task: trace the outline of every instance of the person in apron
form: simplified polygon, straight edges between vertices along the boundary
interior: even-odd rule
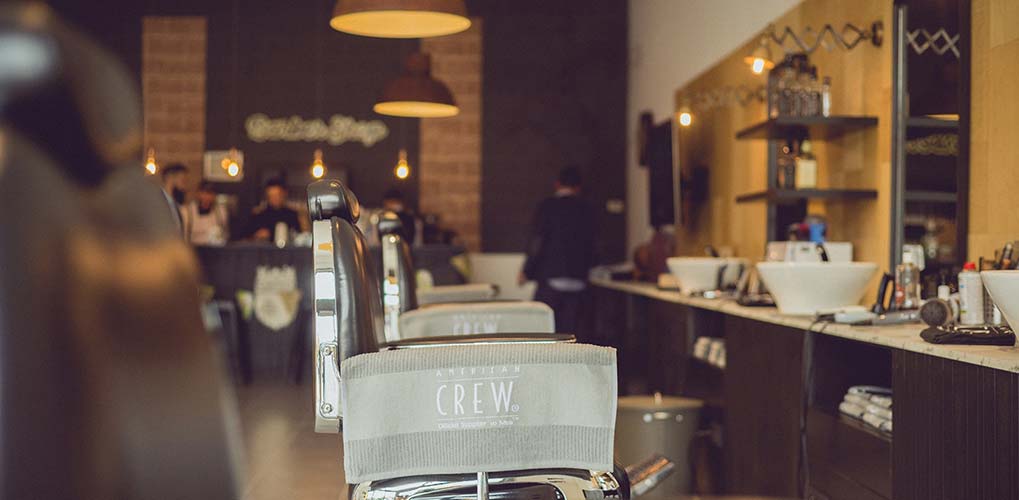
[[[184,223],[188,241],[195,245],[219,246],[225,244],[228,238],[228,217],[225,207],[216,203],[216,193],[210,183],[204,181],[198,188],[196,199],[184,207],[183,214]]]

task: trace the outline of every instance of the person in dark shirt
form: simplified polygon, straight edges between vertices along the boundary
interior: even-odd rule
[[[276,225],[281,222],[285,223],[290,231],[301,231],[298,213],[286,205],[288,198],[287,188],[281,180],[272,180],[267,183],[264,189],[264,204],[254,210],[246,232],[246,236],[257,241],[269,241],[273,238]]]
[[[173,219],[183,238],[187,236],[184,226],[181,211],[181,206],[185,203],[187,191],[187,185],[189,181],[189,172],[186,166],[178,163],[174,163],[163,168],[161,173],[162,183],[161,187],[169,209],[173,216]]]
[[[535,280],[538,285],[534,300],[545,303],[553,309],[555,314],[556,331],[562,333],[576,333],[589,272],[595,263],[596,214],[592,207],[581,197],[581,176],[577,167],[567,167],[560,172],[556,183],[554,196],[542,201],[535,214],[527,246],[525,263],[518,281]]]
[[[405,242],[409,245],[415,244],[417,225],[417,218],[407,209],[403,193],[396,189],[390,189],[383,194],[382,209],[394,212],[400,219],[402,227],[402,236]]]

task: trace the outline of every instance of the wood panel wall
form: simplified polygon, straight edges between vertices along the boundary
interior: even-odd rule
[[[973,260],[982,255],[989,256],[1006,241],[1019,238],[1019,218],[1015,214],[1015,197],[1019,190],[1019,3],[1014,0],[972,0],[971,127],[969,249],[969,259]]]
[[[851,51],[818,49],[811,57],[811,62],[818,67],[819,76],[832,76],[832,114],[878,116],[879,126],[846,135],[833,142],[814,141],[819,167],[819,186],[878,190],[877,200],[843,201],[811,204],[810,212],[825,214],[830,221],[829,240],[854,242],[856,260],[875,262],[884,266],[888,257],[891,196],[891,46],[892,2],[888,0],[806,0],[773,22],[779,31],[788,26],[800,34],[808,26],[819,30],[826,22],[840,27],[847,21],[861,27],[869,27],[873,21],[883,21],[886,30],[884,43],[878,48],[865,41]],[[766,207],[765,203],[735,204],[737,195],[765,189],[767,185],[767,142],[762,140],[735,140],[736,131],[766,118],[766,107],[763,102],[755,101],[745,106],[733,104],[706,111],[694,108],[694,124],[686,128],[679,127],[680,166],[685,170],[701,164],[709,169],[709,200],[697,211],[690,225],[677,229],[680,255],[700,255],[705,244],[732,248],[737,255],[757,259],[764,255],[766,239]],[[742,59],[759,43],[756,35],[724,59],[676,92],[676,110],[698,92],[742,85],[752,89],[766,84],[766,75],[753,75]],[[780,58],[782,51],[772,43],[772,51]]]

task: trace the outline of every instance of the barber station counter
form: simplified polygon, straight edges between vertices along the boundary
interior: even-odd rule
[[[830,335],[860,342],[909,351],[1019,374],[1019,347],[948,345],[931,344],[923,341],[919,335],[924,325],[916,324],[885,326],[853,326],[827,322],[819,323],[808,317],[783,315],[775,307],[744,307],[730,300],[709,299],[686,296],[677,291],[662,290],[650,282],[594,280],[593,285],[653,299],[722,313],[752,320]]]
[[[1013,470],[1019,459],[1019,347],[935,345],[922,342],[920,325],[863,327],[814,322],[812,318],[782,315],[774,308],[743,307],[731,301],[689,297],[642,282],[597,280],[593,282],[595,336],[618,348],[621,393],[659,392],[703,399],[708,407],[702,427],[715,430],[716,440],[695,443],[692,453],[705,457],[695,477],[703,489],[716,493],[802,497],[819,500],[1019,498],[1019,477]],[[854,385],[874,385],[893,388],[894,434],[884,434],[837,412],[846,390]],[[724,340],[726,359],[723,369],[694,357],[694,345],[699,336]]]

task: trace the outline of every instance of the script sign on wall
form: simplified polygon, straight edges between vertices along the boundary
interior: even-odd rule
[[[334,146],[350,142],[359,142],[366,147],[371,147],[389,135],[389,130],[385,123],[379,120],[360,121],[352,117],[338,114],[332,115],[327,122],[318,118],[306,120],[296,115],[285,118],[272,118],[260,112],[249,116],[245,121],[245,127],[248,138],[254,142],[261,143],[271,141],[300,142],[326,142]]]

